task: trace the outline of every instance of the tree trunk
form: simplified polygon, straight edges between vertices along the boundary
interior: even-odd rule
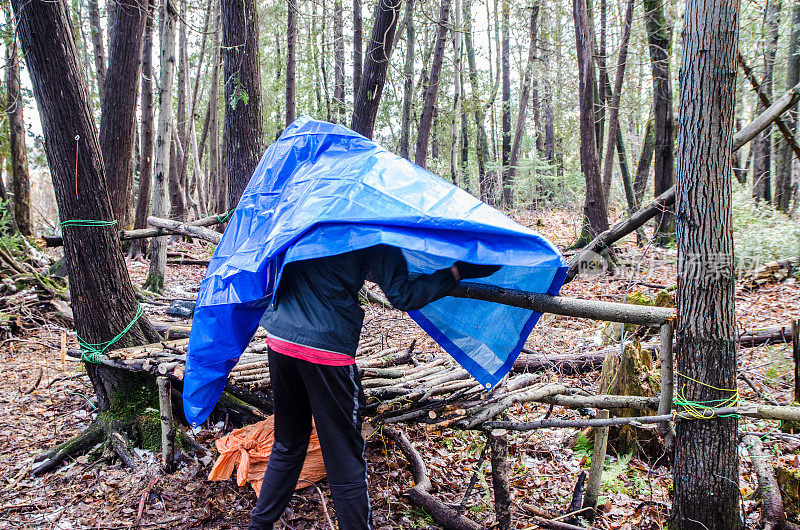
[[[185,182],[187,177],[186,172],[186,149],[187,141],[186,122],[188,87],[188,59],[186,23],[186,0],[180,0],[179,28],[178,33],[178,53],[176,108],[172,151],[173,155],[170,171],[170,200],[171,218],[184,221],[186,217]]]
[[[173,122],[173,132],[171,146],[169,172],[170,218],[180,221],[185,221],[186,213],[186,201],[184,187],[181,181],[181,169],[183,165],[183,161],[186,153],[181,141],[180,135],[176,134],[177,125]]]
[[[261,88],[259,70],[258,24],[255,0],[221,0],[222,15],[223,51],[225,70],[225,122],[224,133],[226,140],[227,201],[231,208],[236,206],[263,153],[264,139],[261,111]]]
[[[502,19],[501,30],[502,35],[501,48],[502,80],[502,110],[501,114],[502,130],[501,162],[502,168],[503,203],[507,208],[513,206],[513,176],[510,171],[511,139],[511,119],[510,86],[509,27],[509,0],[501,0]]]
[[[358,94],[362,77],[363,49],[362,45],[363,41],[363,32],[362,9],[361,0],[353,0],[353,43],[354,51],[353,55],[354,59],[353,78],[354,94]],[[413,4],[413,1],[408,2]]]
[[[777,209],[786,212],[790,209],[793,192],[793,174],[792,170],[794,161],[792,150],[785,140],[780,140],[779,156],[780,164],[777,169],[774,204]],[[800,0],[794,0],[792,8],[792,22],[788,53],[788,62],[786,78],[789,89],[800,82]],[[789,129],[793,131],[796,138],[798,134],[798,111],[794,109],[789,111],[787,122]]]
[[[129,0],[121,0],[118,4],[109,47],[109,63],[104,90],[99,136],[114,215],[120,229],[130,228],[132,218],[134,171],[133,164],[136,124],[136,114],[144,31],[148,14],[145,4]]]
[[[732,150],[739,6],[738,0],[688,0],[684,19],[682,60],[680,75],[680,95],[676,201],[678,258],[677,323],[677,366],[679,397],[698,403],[714,404],[711,408],[737,402],[735,294],[733,263],[734,252],[731,213],[731,156]],[[728,417],[711,420],[677,421],[674,487],[673,522],[677,528],[737,529],[742,527],[739,511],[738,418]]]
[[[400,2],[393,2],[389,0],[380,0],[376,8],[373,27],[365,62],[363,66],[363,74],[359,89],[354,101],[354,108],[351,121],[351,129],[368,138],[372,137],[374,125],[382,93],[386,80],[388,65],[400,8]]]
[[[674,121],[672,105],[670,67],[670,58],[672,47],[672,28],[666,17],[665,8],[665,0],[644,0],[644,5],[653,80],[654,115],[654,136],[655,140],[654,157],[654,195],[659,196],[673,186],[674,179]],[[657,244],[664,244],[670,241],[674,232],[674,215],[667,209],[657,220],[655,233]]]
[[[650,117],[647,122],[639,160],[637,164],[635,180],[633,185],[637,203],[641,204],[643,198],[645,193],[655,146],[654,127],[654,122],[651,109]]]
[[[336,122],[343,123],[345,118],[345,77],[343,23],[343,12],[342,0],[334,0],[334,41],[333,45],[334,51],[334,93],[333,97],[334,101],[334,119]]]
[[[227,189],[228,185],[227,174],[222,169],[219,140],[219,88],[221,53],[220,47],[217,40],[214,47],[214,55],[209,100],[208,132],[209,138],[208,160],[206,164],[208,175],[208,187],[207,198],[209,211],[220,214],[228,211],[227,200],[228,194]],[[217,33],[221,28],[217,23]]]
[[[606,204],[609,203],[611,183],[612,179],[614,150],[620,128],[619,119],[619,108],[621,100],[621,93],[626,65],[627,53],[633,14],[634,0],[628,0],[623,26],[614,87],[611,96],[611,101],[609,117],[609,132],[605,155],[605,161],[603,165],[603,191]]]
[[[586,0],[573,0],[573,5],[579,73],[580,140],[580,149],[581,167],[586,183],[586,192],[582,233],[576,245],[581,247],[599,234],[608,229],[608,216],[602,188],[595,133],[594,104],[594,70],[592,57],[591,30],[588,17]]]
[[[600,34],[599,47],[596,40],[595,23],[593,12],[592,0],[587,0],[587,6],[592,43],[592,47],[598,72],[597,83],[594,88],[596,97],[595,105],[596,113],[595,117],[596,129],[596,137],[599,163],[603,163],[603,156],[605,125],[605,114],[608,100],[611,96],[609,92],[610,83],[608,78],[607,57],[607,9],[606,0],[600,0]]]
[[[113,218],[105,177],[97,130],[94,124],[88,87],[82,71],[65,3],[42,0],[13,0],[12,4],[18,24],[17,29],[25,56],[39,110],[46,151],[60,217],[63,221],[76,220],[92,220],[108,222],[109,226],[70,225],[64,228],[65,258],[70,277],[69,285],[77,334],[83,342],[98,345],[128,329],[112,346],[123,347],[156,341],[160,338],[144,315],[137,316],[138,302],[125,266],[116,229],[110,223]],[[97,365],[88,364],[89,374],[97,389]],[[101,411],[109,405],[99,393]],[[76,180],[76,145],[78,171]]]
[[[164,0],[161,10],[160,51],[159,110],[155,146],[155,156],[152,203],[151,211],[153,216],[164,218],[169,216],[170,208],[168,191],[170,170],[170,159],[173,129],[172,105],[175,68],[175,49],[177,12],[172,0]],[[163,290],[166,268],[167,236],[162,236],[151,239],[150,269],[144,288],[160,294]]]
[[[441,0],[435,48],[428,83],[425,90],[424,105],[421,115],[418,129],[415,153],[415,164],[422,167],[426,167],[426,162],[428,147],[434,115],[439,86],[439,82],[448,28],[448,22],[451,0]]]
[[[547,160],[552,166],[556,165],[555,143],[554,122],[554,117],[552,99],[552,88],[548,83],[545,87],[543,102],[545,118],[545,152]]]
[[[399,146],[399,150],[400,156],[410,160],[409,145],[410,143],[411,117],[414,81],[415,39],[415,30],[413,17],[414,5],[414,0],[407,0],[405,7],[406,46],[404,68],[404,87],[401,126],[401,134]]]
[[[156,6],[156,0],[149,0],[149,12],[147,13],[142,52],[141,71],[142,84],[141,89],[141,113],[139,183],[134,225],[134,229],[142,229],[147,227],[146,220],[149,214],[149,208],[151,201],[151,194],[153,167],[154,131],[153,72],[152,56],[154,17]],[[132,241],[130,249],[131,256],[137,257],[145,252],[146,244],[146,239]]]
[[[476,136],[476,156],[478,169],[479,195],[481,200],[490,204],[494,202],[494,188],[492,178],[487,175],[487,168],[489,151],[485,123],[485,108],[480,97],[480,91],[472,33],[471,0],[463,0],[465,30],[465,44],[469,67],[469,75],[471,86],[471,106],[473,107],[477,131]]]
[[[297,19],[296,0],[287,0],[287,48],[286,71],[286,126],[288,127],[295,119],[296,95],[296,50],[297,28]]]
[[[454,51],[453,70],[454,80],[454,96],[453,107],[450,164],[451,180],[454,185],[458,186],[459,160],[460,153],[459,144],[462,136],[461,123],[462,92],[463,94],[462,83],[463,76],[462,69],[463,46],[462,41],[463,19],[462,0],[455,0],[454,13],[453,44]]]
[[[106,70],[105,53],[103,39],[103,34],[101,26],[98,0],[88,0],[88,7],[91,31],[91,37],[93,48],[93,56],[95,65],[98,93],[101,105],[104,99],[104,89],[106,74]],[[111,19],[109,16],[107,23],[110,28]]]
[[[26,133],[23,114],[24,104],[20,88],[20,66],[15,38],[12,43],[7,46],[7,111],[9,119],[9,127],[12,186],[14,197],[13,205],[14,219],[20,233],[27,236],[32,235],[30,183],[27,154],[25,139]]]
[[[531,9],[529,32],[530,39],[527,60],[527,64],[522,83],[522,88],[513,144],[510,155],[508,173],[509,181],[513,183],[515,176],[521,148],[521,144],[525,128],[525,124],[527,111],[527,106],[529,99],[536,55],[537,29],[537,20],[540,7],[537,2]],[[538,135],[538,122],[536,129],[537,137],[537,143],[540,143],[540,135]]]
[[[770,204],[771,200],[772,126],[770,124],[753,142],[754,155],[753,164],[753,188],[752,195],[756,202],[763,200]],[[773,91],[773,75],[778,36],[778,15],[780,8],[780,0],[767,0],[765,8],[764,23],[767,35],[764,44],[764,77],[759,91],[771,99]],[[755,108],[758,115],[768,107],[759,99]]]

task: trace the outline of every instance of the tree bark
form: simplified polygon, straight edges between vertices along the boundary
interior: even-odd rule
[[[619,108],[621,100],[621,93],[626,65],[628,46],[632,21],[634,1],[628,0],[622,31],[622,35],[613,91],[611,95],[611,102],[609,116],[609,132],[605,155],[605,161],[603,165],[603,192],[606,203],[609,202],[613,168],[614,151],[620,130],[619,117]]]
[[[227,201],[231,208],[236,206],[263,153],[264,136],[261,112],[261,88],[259,70],[258,24],[255,0],[221,0],[223,45],[223,52],[225,68],[225,123],[224,132],[226,140]]]
[[[215,43],[215,50],[212,69],[209,102],[208,132],[209,136],[209,145],[208,160],[206,164],[208,175],[208,191],[207,196],[209,212],[223,213],[228,210],[227,201],[228,194],[227,189],[228,185],[227,174],[222,171],[219,138],[219,93],[220,65],[222,52],[219,45]],[[221,25],[217,24],[218,33]]]
[[[426,164],[428,147],[434,115],[439,86],[439,81],[443,59],[448,27],[447,28],[451,0],[441,0],[435,48],[432,61],[428,83],[425,90],[424,104],[419,123],[415,153],[415,164],[424,168]]]
[[[770,124],[753,143],[753,185],[752,196],[756,202],[763,200],[768,203],[772,201],[771,184],[772,144],[772,127]],[[759,91],[768,98],[772,98],[773,86],[773,75],[778,36],[778,13],[780,9],[780,0],[767,0],[765,8],[764,23],[767,35],[764,44],[764,75]],[[755,113],[760,114],[768,107],[758,98]]]
[[[32,236],[30,182],[28,166],[27,151],[25,140],[26,133],[23,114],[24,104],[20,88],[20,66],[15,38],[7,48],[7,110],[9,121],[10,154],[12,185],[14,196],[13,204],[14,220],[20,233],[27,236]]]
[[[98,93],[101,105],[104,99],[104,89],[106,74],[106,69],[105,52],[103,40],[103,34],[100,22],[99,4],[97,0],[88,0],[88,7],[91,31],[91,37],[93,48],[93,56],[95,65]],[[111,21],[111,16],[106,20],[110,31]]]
[[[641,204],[643,198],[645,193],[655,146],[655,142],[652,112],[647,122],[640,155],[636,170],[636,174],[633,185],[637,203]]]
[[[654,137],[655,141],[654,156],[654,195],[659,196],[673,186],[674,180],[674,124],[670,70],[670,56],[672,48],[672,27],[666,17],[665,8],[665,0],[644,0],[645,18],[647,28],[653,83],[654,113]],[[657,221],[655,233],[657,244],[664,244],[670,241],[674,232],[674,216],[669,210],[665,210]]]
[[[788,212],[790,208],[793,195],[797,193],[793,186],[793,174],[792,170],[794,161],[791,148],[784,140],[779,147],[780,166],[777,168],[774,203],[775,207],[781,211]],[[792,8],[792,26],[788,52],[788,62],[786,78],[788,89],[800,82],[800,1],[794,0]],[[790,130],[794,132],[795,138],[798,134],[798,114],[796,110],[792,110],[786,121]]]
[[[345,77],[343,23],[343,12],[342,0],[334,0],[334,41],[333,45],[334,51],[334,120],[340,123],[344,122],[345,116]]]
[[[169,185],[171,217],[175,219],[186,220],[186,199],[185,192],[187,143],[186,121],[188,90],[188,46],[186,26],[186,0],[180,0],[180,6],[178,28],[177,74],[176,81],[177,85],[176,102],[176,114],[174,126],[173,143],[172,151],[173,155],[170,171],[170,187]]]
[[[521,148],[521,144],[524,133],[528,102],[530,98],[530,93],[534,68],[534,63],[536,58],[537,34],[537,21],[540,7],[537,2],[531,9],[529,31],[530,40],[527,60],[527,64],[522,82],[522,89],[514,137],[509,161],[508,176],[510,182],[513,183],[515,176]],[[536,129],[537,139],[537,143],[540,143],[540,135],[538,135],[538,122]]]
[[[285,91],[286,99],[286,126],[288,127],[295,119],[296,95],[296,50],[297,28],[297,19],[296,0],[287,0],[287,47],[286,70],[286,87]]]
[[[476,126],[476,156],[478,169],[479,189],[479,196],[481,200],[490,204],[494,202],[494,192],[493,178],[487,174],[487,169],[489,154],[489,149],[485,125],[485,108],[480,97],[480,90],[472,32],[471,0],[463,0],[465,44],[468,60],[471,89],[471,104],[473,108]]]
[[[586,0],[573,0],[573,12],[575,27],[579,74],[580,140],[580,149],[581,167],[586,183],[586,192],[582,233],[577,244],[582,246],[593,237],[608,229],[608,216],[602,188],[595,132],[594,103],[594,72],[592,56],[591,33],[588,16]]]
[[[156,6],[156,0],[149,0],[143,42],[141,68],[141,113],[139,183],[134,225],[134,229],[141,229],[146,228],[146,219],[149,214],[151,199],[152,176],[153,172],[154,130],[153,71],[152,56],[154,17]],[[143,239],[131,244],[130,255],[137,256],[143,254],[147,244]]]
[[[130,228],[132,218],[134,173],[133,160],[135,138],[137,101],[145,24],[148,15],[146,5],[132,0],[119,0],[109,45],[109,66],[106,76],[99,135],[113,212],[120,229]]]
[[[151,215],[158,217],[168,217],[170,212],[169,195],[168,195],[173,127],[172,107],[175,66],[176,30],[177,12],[172,0],[164,0],[161,10],[160,53],[159,104],[157,129],[155,143],[155,158]],[[163,290],[166,267],[167,237],[158,237],[152,239],[149,274],[143,288],[159,293]]]
[[[414,81],[415,39],[415,30],[413,17],[414,5],[414,0],[406,0],[405,13],[406,44],[404,68],[404,87],[401,126],[401,134],[399,146],[399,150],[400,156],[410,160],[410,155],[409,148],[411,132],[411,117]]]
[[[462,0],[455,0],[454,13],[453,44],[453,52],[454,56],[453,63],[453,79],[454,91],[451,136],[450,169],[452,183],[457,186],[459,170],[460,142],[462,138],[461,121],[462,113],[461,109],[462,105],[463,91],[462,85],[463,75],[462,68],[463,42],[462,38],[463,22],[462,18],[463,14],[462,4]]]
[[[353,0],[353,46],[354,50],[353,55],[354,60],[353,79],[354,94],[358,94],[362,77],[363,49],[363,28],[362,5],[361,0]]]
[[[49,166],[61,220],[96,220],[110,222],[113,218],[108,194],[97,129],[94,124],[88,87],[82,71],[65,3],[42,0],[13,0],[12,4],[17,22],[17,27],[39,110]],[[130,324],[129,330],[113,346],[124,347],[156,341],[160,338],[144,315],[136,318],[138,303],[121,252],[117,232],[113,226],[86,227],[78,225],[65,227],[64,234],[65,259],[70,275],[69,285],[77,334],[86,343],[101,343],[114,337]],[[96,365],[89,365],[89,374],[95,384]],[[76,180],[76,145],[78,171]]]
[[[502,81],[501,112],[501,125],[502,131],[501,154],[503,197],[503,204],[507,207],[513,206],[513,177],[510,171],[511,139],[511,118],[510,85],[509,29],[509,0],[501,0],[502,19],[501,30],[502,35],[501,48]]]
[[[376,8],[373,27],[365,62],[363,66],[363,74],[359,89],[354,101],[354,108],[351,120],[351,129],[371,139],[381,97],[386,80],[389,61],[401,3],[390,0],[380,0]]]
[[[683,50],[680,74],[680,95],[676,201],[678,257],[677,324],[677,366],[679,397],[720,408],[735,398],[736,380],[736,343],[734,255],[731,213],[731,169],[739,8],[738,0],[688,0],[686,7],[683,34]],[[737,529],[743,527],[739,512],[739,482],[737,442],[738,418],[728,417],[711,420],[677,422],[675,455],[673,521],[678,528]]]

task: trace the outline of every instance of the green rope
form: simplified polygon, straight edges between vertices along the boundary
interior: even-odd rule
[[[216,214],[215,216],[218,220],[219,223],[223,223],[227,221],[234,212],[235,208],[234,209],[230,209],[230,210],[223,214]]]
[[[81,357],[83,361],[96,364],[100,364],[100,359],[111,346],[117,342],[127,333],[144,313],[142,306],[138,304],[137,312],[129,324],[117,335],[108,341],[97,343],[88,343],[79,336],[77,337],[82,350]]]
[[[69,226],[99,227],[112,226],[117,224],[117,220],[110,221],[92,220],[75,219],[71,220],[62,221],[61,226],[63,228]]]
[[[684,412],[686,412],[696,419],[708,419],[712,417],[718,417],[722,418],[733,417],[739,417],[739,414],[730,414],[715,416],[705,416],[704,411],[713,411],[714,409],[736,407],[739,403],[738,393],[732,398],[703,401],[693,401],[686,399],[674,399],[673,402],[676,407],[684,407]]]

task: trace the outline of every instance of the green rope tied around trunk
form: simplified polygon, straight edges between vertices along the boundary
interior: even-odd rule
[[[96,343],[88,343],[79,336],[77,337],[82,350],[81,357],[83,361],[96,364],[100,364],[100,359],[110,347],[121,339],[134,325],[144,313],[142,306],[138,305],[136,313],[130,323],[117,335],[108,341]]]
[[[677,393],[677,398],[672,402],[677,406],[684,407],[684,412],[688,414],[695,419],[708,419],[713,418],[713,410],[721,408],[737,407],[739,403],[739,394],[737,388],[729,389],[721,388],[699,381],[684,374],[676,372],[677,376],[682,377],[706,387],[719,391],[732,393],[730,397],[722,399],[703,401],[693,401],[688,399],[685,395],[685,383]],[[739,417],[738,414],[719,415],[718,417]]]
[[[61,224],[62,229],[65,227],[70,226],[97,227],[112,226],[117,224],[117,220],[110,221],[75,219],[63,221]]]

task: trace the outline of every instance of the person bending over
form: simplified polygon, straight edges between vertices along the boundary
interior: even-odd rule
[[[365,443],[361,433],[362,412],[365,402],[359,374],[354,360],[364,316],[358,302],[358,293],[368,275],[379,285],[395,309],[406,311],[417,309],[448,294],[461,279],[486,277],[501,267],[457,262],[452,266],[427,275],[409,276],[406,262],[400,249],[384,244],[333,256],[289,263],[284,268],[273,306],[261,322],[268,332],[268,358],[274,403],[274,443],[257,503],[251,514],[250,530],[270,530],[285,509],[299,479],[314,419],[340,530],[372,529],[366,462],[364,456]]]

